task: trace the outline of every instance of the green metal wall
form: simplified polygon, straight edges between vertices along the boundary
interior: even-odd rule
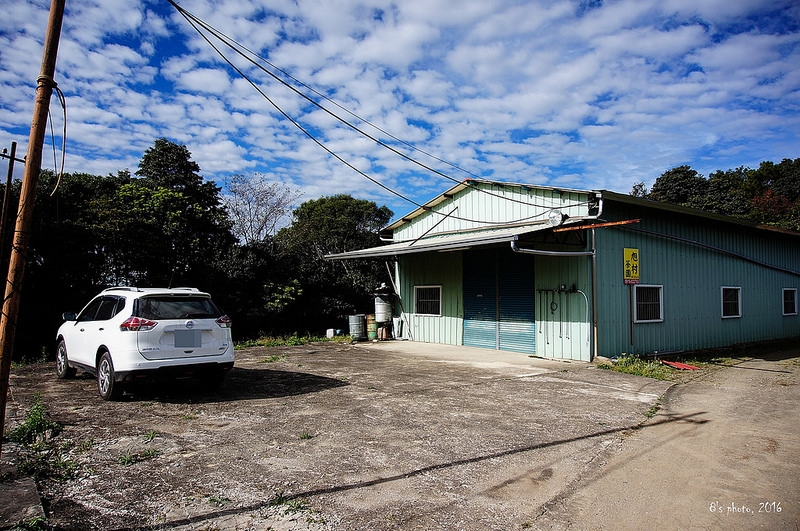
[[[675,215],[647,218],[648,213],[629,205],[606,204],[606,218],[619,220],[642,218],[641,224],[596,229],[599,355],[614,356],[624,353],[644,353],[687,350],[800,336],[800,316],[782,316],[782,288],[800,288],[800,277],[759,265],[756,261],[791,270],[800,270],[800,245],[796,239],[772,235],[766,231],[718,224],[712,220]],[[623,284],[623,251],[625,247],[638,248],[640,258],[640,284],[663,285],[664,322],[631,324],[631,287]],[[741,318],[723,319],[721,315],[721,286],[741,287]],[[664,234],[701,243],[728,252],[723,252],[660,236]]]
[[[546,357],[590,361],[592,346],[591,307],[591,263],[589,257],[543,257],[512,253],[509,248],[489,248],[469,252],[427,253],[399,256],[398,267],[405,323],[403,337],[418,341],[473,346],[522,352]],[[466,323],[465,319],[464,290],[470,279],[464,279],[462,271],[480,271],[482,261],[491,265],[485,274],[491,290],[490,318],[499,312],[498,321]],[[413,306],[415,285],[442,285],[442,316],[415,315]]]
[[[589,257],[564,257],[536,256],[535,266],[536,274],[536,311],[537,315],[536,332],[537,355],[543,357],[569,359],[587,361],[591,361],[592,331],[591,319],[592,313],[591,273],[591,262]]]
[[[462,252],[408,254],[399,256],[398,266],[400,281],[400,290],[405,319],[403,336],[417,341],[458,345],[462,345],[463,315],[462,276]],[[418,315],[414,313],[414,285],[442,285],[442,308],[440,316]]]

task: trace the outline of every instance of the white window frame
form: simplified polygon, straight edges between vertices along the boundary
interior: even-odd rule
[[[441,316],[442,306],[442,285],[420,285],[418,286],[414,286],[414,310],[415,314],[419,315],[436,316]],[[419,289],[436,289],[438,292],[438,309],[437,313],[424,312],[420,312],[418,307],[419,305]]]
[[[724,319],[733,319],[742,317],[742,290],[741,286],[721,286],[720,297],[720,303],[721,317]],[[737,307],[738,313],[735,315],[725,315],[725,290],[736,290],[737,294]]]
[[[658,285],[636,284],[634,288],[633,304],[634,308],[634,323],[659,323],[664,321],[664,308],[663,285]],[[657,319],[639,319],[639,296],[638,292],[640,288],[655,288],[658,290],[659,316]]]
[[[782,297],[781,301],[782,309],[782,314],[785,316],[794,316],[798,315],[798,288],[782,288]],[[794,311],[787,313],[786,310],[786,296],[787,292],[793,292],[793,299]]]

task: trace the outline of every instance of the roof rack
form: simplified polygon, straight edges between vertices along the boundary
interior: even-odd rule
[[[129,291],[136,292],[141,291],[138,287],[124,286],[114,286],[116,287],[111,287],[103,290],[103,292],[112,291]]]

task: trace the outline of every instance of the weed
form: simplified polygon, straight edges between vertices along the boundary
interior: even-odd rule
[[[216,495],[214,496],[209,496],[207,500],[209,503],[218,507],[223,507],[233,501],[228,498],[220,495]]]
[[[267,358],[260,360],[260,363],[273,363],[283,361],[287,358],[286,354],[282,354],[280,355],[273,355]]]
[[[305,511],[308,511],[310,508],[307,501],[303,500],[289,500],[285,505],[284,515],[294,514]]]
[[[37,479],[44,478],[50,478],[60,480],[65,480],[73,477],[76,467],[74,461],[64,457],[59,449],[51,444],[47,441],[40,441],[30,445],[26,445],[20,454],[17,467],[20,473],[24,475],[33,477]]]
[[[306,432],[304,432],[298,437],[302,440],[309,440],[313,438],[313,437],[310,433]]]
[[[328,342],[341,343],[352,343],[352,339],[349,335],[335,336],[332,338],[313,336],[308,336],[302,337],[295,335],[290,336],[278,337],[262,337],[258,339],[252,339],[240,342],[235,344],[235,349],[239,349],[257,347],[299,346],[314,343]]]
[[[47,519],[43,517],[35,517],[18,521],[11,529],[14,531],[45,531],[50,529]]]
[[[33,398],[33,403],[24,422],[11,433],[9,437],[12,441],[22,444],[32,444],[41,439],[49,439],[59,434],[63,429],[61,425],[51,420],[46,408],[41,402],[41,393],[36,393]]]
[[[653,418],[656,414],[661,408],[661,399],[660,397],[657,401],[644,415],[649,419]]]
[[[195,414],[190,412],[191,413],[186,413],[180,416],[182,417],[179,417],[183,420],[195,420],[199,417]]]
[[[144,437],[145,443],[149,443],[153,441],[157,436],[158,438],[158,432],[154,430],[150,430],[149,432],[144,435]]]
[[[270,502],[270,506],[277,507],[282,506],[284,509],[284,515],[295,514],[302,511],[308,511],[310,508],[308,504],[305,500],[297,499],[291,499],[285,496],[284,493],[278,493]]]
[[[78,452],[83,453],[87,452],[91,449],[95,442],[93,438],[91,438],[87,440],[80,443],[77,447]]]
[[[150,459],[152,459],[161,455],[161,451],[154,449],[149,449],[142,452],[138,452],[134,453],[130,451],[125,452],[118,457],[118,462],[124,466],[128,466]]]
[[[58,435],[63,429],[61,425],[50,418],[46,408],[41,401],[41,396],[38,392],[33,398],[33,403],[24,422],[9,435],[9,439],[21,445],[18,463],[18,469],[21,474],[39,478],[67,479],[73,476],[76,464],[62,455],[62,448],[52,443],[52,438]],[[67,449],[70,444],[60,445]]]

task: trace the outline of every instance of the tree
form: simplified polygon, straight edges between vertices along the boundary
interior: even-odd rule
[[[634,184],[631,191],[629,195],[636,197],[647,198],[648,192],[645,183],[641,181]]]
[[[293,190],[283,183],[275,182],[267,182],[260,173],[249,177],[235,175],[225,183],[229,194],[222,197],[233,224],[233,233],[244,245],[252,245],[262,242],[275,235],[276,231],[284,221],[288,221],[292,206],[302,195],[299,191]]]
[[[288,309],[286,316],[297,321],[301,320],[318,329],[326,328],[325,324],[342,321],[349,314],[361,312],[372,305],[372,292],[382,282],[386,282],[386,272],[382,262],[367,259],[357,260],[330,261],[323,259],[326,255],[381,245],[377,232],[389,222],[393,214],[386,206],[378,207],[374,202],[354,198],[348,195],[335,195],[305,202],[294,211],[292,224],[276,233],[278,255],[286,266],[281,286],[288,286],[295,280],[302,292]]]
[[[199,167],[191,158],[191,154],[185,146],[180,146],[161,138],[144,153],[136,175],[141,177],[118,189],[118,203],[123,221],[136,235],[143,256],[139,263],[143,265],[136,274],[139,280],[155,285],[194,284],[211,280],[209,274],[215,261],[221,259],[234,243],[230,220],[222,204],[219,187],[198,175]]]
[[[647,197],[654,200],[673,204],[700,208],[706,198],[707,182],[705,178],[689,166],[683,165],[666,171],[656,179]]]
[[[718,170],[710,175],[707,183],[705,197],[695,202],[696,206],[707,211],[725,215],[743,217],[748,215],[751,208],[753,197],[749,195],[746,186],[751,170],[742,166],[734,170],[722,171]]]

